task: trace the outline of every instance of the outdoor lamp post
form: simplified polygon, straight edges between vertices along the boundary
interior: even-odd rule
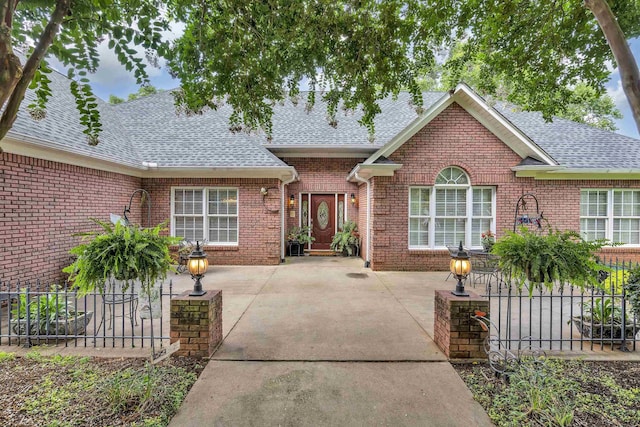
[[[188,296],[201,296],[205,294],[203,290],[201,280],[205,273],[208,267],[208,261],[206,255],[199,246],[199,242],[197,241],[197,245],[194,251],[189,256],[187,266],[190,273],[195,282],[193,291]]]
[[[469,296],[469,294],[465,292],[464,285],[462,280],[466,278],[471,271],[471,264],[468,253],[463,249],[462,240],[460,243],[458,250],[451,254],[452,258],[450,262],[450,271],[458,280],[455,291],[452,291],[452,294],[458,296]]]

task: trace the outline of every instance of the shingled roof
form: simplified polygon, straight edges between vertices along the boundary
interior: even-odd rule
[[[69,79],[54,71],[51,75],[53,95],[47,106],[47,117],[40,121],[33,120],[25,109],[34,96],[29,90],[9,136],[56,149],[138,168],[145,162],[154,163],[163,168],[219,168],[286,167],[285,163],[268,150],[288,148],[313,147],[328,151],[349,147],[358,147],[372,153],[390,141],[418,117],[407,93],[402,93],[395,99],[390,97],[379,103],[382,111],[375,119],[376,139],[370,143],[366,129],[358,123],[361,113],[340,110],[337,116],[338,125],[334,128],[328,124],[325,106],[320,99],[310,112],[305,111],[306,94],[301,94],[300,102],[295,105],[289,100],[274,107],[273,124],[273,139],[269,142],[263,133],[232,133],[229,129],[230,106],[224,104],[217,110],[191,116],[176,114],[171,93],[163,92],[116,105],[99,100],[98,107],[102,116],[103,129],[99,144],[94,147],[88,145],[75,106],[75,100],[68,90]],[[511,106],[499,104],[493,108],[553,158],[560,166],[577,169],[640,169],[640,140],[557,118],[549,123],[538,113],[519,111]],[[426,110],[446,94],[435,92],[428,92],[423,95]]]
[[[504,104],[497,104],[494,108],[541,147],[561,165],[570,168],[599,169],[640,169],[640,140],[560,118],[554,118],[551,124],[545,121],[541,113],[521,111],[512,105]]]

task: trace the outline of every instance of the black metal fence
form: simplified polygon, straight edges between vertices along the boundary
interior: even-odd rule
[[[169,320],[170,299],[174,294],[172,281],[157,284],[147,292],[139,284],[133,283],[129,285],[113,280],[108,282],[103,289],[81,295],[68,285],[49,285],[38,282],[0,282],[0,345],[22,345],[26,346],[48,344],[81,347],[132,347],[162,347],[169,344]]]
[[[640,339],[640,320],[632,313],[630,305],[626,298],[626,290],[624,286],[630,269],[638,265],[610,261],[603,265],[599,278],[600,286],[581,289],[564,284],[557,284],[550,290],[535,283],[532,289],[525,287],[519,288],[512,283],[504,272],[499,272],[490,280],[484,283],[486,287],[485,296],[490,300],[490,317],[499,332],[499,340],[510,349],[516,349],[520,347],[570,351],[601,350],[608,348],[626,351],[636,351],[636,344]]]

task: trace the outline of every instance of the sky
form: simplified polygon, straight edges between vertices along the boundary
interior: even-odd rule
[[[91,76],[91,84],[94,91],[101,99],[108,100],[111,94],[127,99],[128,94],[139,91],[132,73],[127,71],[118,63],[114,53],[107,49],[106,42],[99,47],[101,59],[101,65],[97,72]],[[618,71],[613,69],[609,81],[606,85],[607,91],[623,115],[623,119],[616,120],[617,132],[640,140],[639,133],[632,116],[630,108],[621,85]],[[150,76],[151,84],[159,89],[173,89],[179,87],[179,81],[172,78],[164,67],[156,68],[149,66],[147,70]],[[636,61],[640,60],[640,37],[629,42]],[[175,37],[176,31],[171,38]]]

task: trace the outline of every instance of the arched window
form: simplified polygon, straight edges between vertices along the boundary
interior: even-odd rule
[[[494,199],[495,191],[493,187],[472,187],[468,175],[461,169],[457,167],[447,167],[439,173],[432,187],[411,187],[409,193],[410,210],[409,215],[409,248],[419,249],[430,248],[440,248],[457,245],[461,240],[466,247],[481,247],[481,234],[485,231],[490,230],[495,232],[495,216]]]

